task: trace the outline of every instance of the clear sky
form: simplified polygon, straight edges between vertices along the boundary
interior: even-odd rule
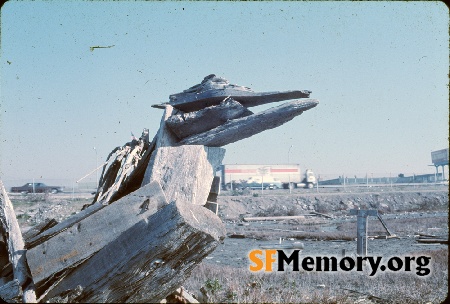
[[[1,179],[8,181],[22,179],[78,179],[96,167],[96,157],[102,162],[112,149],[129,141],[131,131],[139,137],[143,128],[149,128],[152,137],[156,133],[164,110],[151,108],[152,104],[168,101],[168,96],[200,82],[204,76],[212,73],[228,79],[231,83],[251,87],[254,91],[309,90],[321,104],[282,126],[226,146],[225,164],[281,164],[289,161],[323,174],[373,175],[434,173],[429,152],[448,147],[449,10],[442,2],[424,1],[378,2],[190,2],[158,2],[10,1],[1,8]],[[257,111],[274,106],[270,104],[253,109]],[[92,46],[112,46],[91,51]]]

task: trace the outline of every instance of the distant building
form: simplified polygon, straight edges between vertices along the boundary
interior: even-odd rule
[[[447,148],[448,149],[443,149],[431,152],[431,156],[432,162],[436,169],[436,173],[438,176],[438,168],[441,167],[442,169],[442,179],[445,179],[445,175],[444,168],[449,165],[449,149]]]

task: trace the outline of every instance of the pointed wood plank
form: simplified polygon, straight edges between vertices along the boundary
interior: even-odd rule
[[[166,124],[175,135],[180,139],[193,135],[207,131],[221,125],[229,120],[251,115],[254,113],[244,107],[238,102],[230,98],[227,98],[218,105],[205,108],[201,110],[187,113],[182,112],[171,116],[166,120]]]
[[[51,238],[31,249],[27,253],[28,264],[39,294],[41,293],[40,287],[50,278],[56,274],[76,266],[106,246],[124,232],[132,227],[138,222],[148,217],[160,209],[167,204],[164,194],[158,182],[154,181],[110,205],[92,214]]]
[[[26,253],[24,241],[21,232],[12,204],[7,194],[2,181],[0,181],[0,220],[2,227],[1,231],[5,233],[6,246],[7,246],[9,258],[13,268],[14,279],[18,281],[19,285],[23,288],[23,292],[22,299],[24,303],[36,302],[36,294],[35,294],[33,282],[30,277],[27,267]]]
[[[220,148],[211,148],[193,145],[186,145],[178,147],[164,147],[157,149],[155,154],[153,155],[146,173],[147,180],[142,181],[144,184],[154,180],[160,181],[161,186],[169,202],[180,200],[190,202],[197,205],[203,205],[206,203],[217,166],[219,166],[225,154],[225,150]]]
[[[312,99],[308,99],[304,100],[298,100],[285,103],[281,105],[259,113],[245,117],[228,121],[228,122],[208,131],[188,137],[178,142],[179,145],[203,145],[211,147],[220,147],[254,135],[263,131],[277,127],[291,120],[305,111],[315,107],[319,103],[318,100]]]
[[[178,201],[169,204],[158,212],[140,220],[132,227],[118,235],[116,240],[110,243],[89,259],[70,273],[48,293],[44,300],[50,299],[66,290],[73,290],[80,284],[83,293],[74,300],[78,302],[96,303],[107,302],[121,303],[128,302],[158,302],[165,298],[180,286],[198,263],[217,247],[227,234],[224,225],[216,215],[202,206],[193,205],[189,202],[183,201]]]

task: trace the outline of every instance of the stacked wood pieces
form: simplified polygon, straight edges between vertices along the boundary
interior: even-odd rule
[[[305,111],[317,106],[319,100],[311,99],[297,100],[285,103],[281,105],[252,115],[230,120],[222,124],[217,127],[201,133],[186,137],[177,143],[181,145],[190,145],[195,144],[200,145],[204,145],[212,147],[219,147],[250,137],[263,131],[277,127],[291,120]]]
[[[8,259],[2,259],[2,274],[3,268],[9,264],[12,266],[12,277],[4,277],[0,282],[0,296],[4,301],[11,302],[15,298],[21,297],[24,303],[31,303],[36,302],[36,296],[33,283],[27,266],[25,245],[15,213],[11,202],[1,181],[0,182],[0,241],[0,247],[4,247],[0,251],[7,251],[8,255]]]
[[[99,181],[99,187],[92,203],[99,202],[104,204],[108,204],[138,189],[140,186],[151,155],[155,147],[154,141],[149,142],[149,134],[148,129],[144,129],[139,139],[134,138],[123,146],[115,148],[108,156]]]

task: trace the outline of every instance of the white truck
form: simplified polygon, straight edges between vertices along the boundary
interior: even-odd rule
[[[227,190],[247,188],[258,189],[275,189],[282,188],[286,189],[299,187],[312,188],[316,183],[316,179],[312,170],[308,169],[305,171],[304,178],[302,176],[299,164],[292,164],[282,165],[276,164],[272,165],[258,164],[251,164],[245,165],[239,164],[231,165],[225,164],[220,166],[220,170],[221,184],[222,188]]]

